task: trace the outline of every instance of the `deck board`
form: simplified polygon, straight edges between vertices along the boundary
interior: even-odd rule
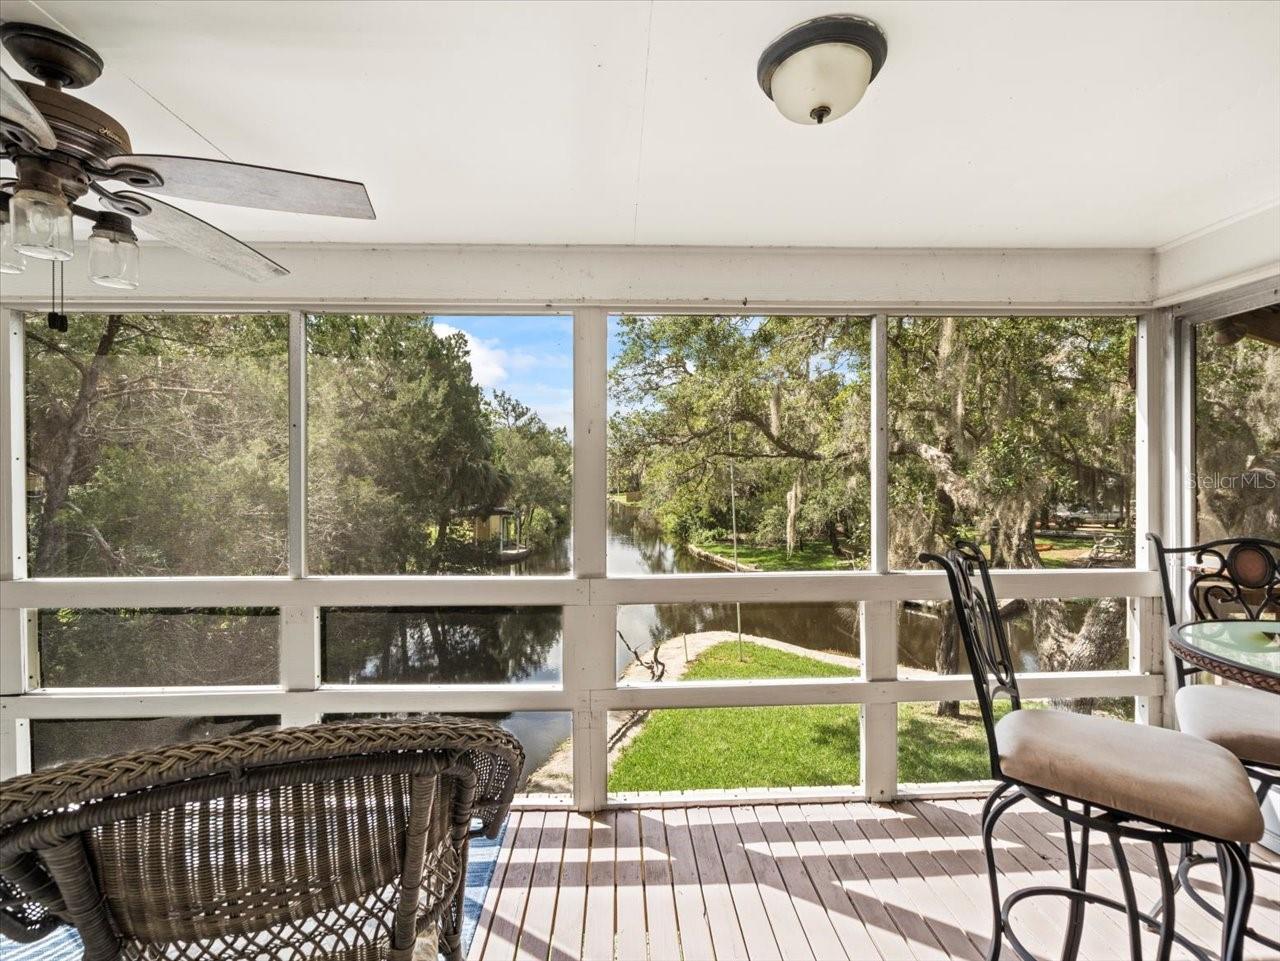
[[[771,854],[761,826],[757,819],[755,807],[742,806],[730,809],[738,830],[751,872],[756,881],[763,906],[764,923],[770,926],[780,954],[789,960],[802,961],[814,958],[804,929],[783,879],[778,862]],[[757,957],[757,952],[752,951],[753,959]]]
[[[643,881],[649,951],[652,958],[678,958],[681,954],[672,867],[672,855],[668,846],[666,827],[660,810],[641,810],[639,816],[643,864]]]
[[[481,912],[471,944],[468,956],[471,961],[478,961],[482,958],[484,949],[491,931],[497,926],[494,922],[498,898],[502,889],[506,870],[512,850],[512,844],[503,842],[495,861],[494,872],[482,906]],[[521,812],[512,812],[506,824],[506,841],[510,840],[518,830],[520,821],[522,816]]]
[[[512,961],[525,919],[524,912],[537,855],[544,817],[544,812],[532,811],[524,813],[510,843],[512,847],[482,956],[483,961]]]
[[[525,919],[521,930],[516,952],[516,961],[546,961],[549,955],[552,926],[554,922],[559,878],[562,873],[562,860],[567,823],[567,811],[552,811],[546,813],[530,884],[530,888],[525,909]]]
[[[549,961],[578,961],[582,956],[587,890],[587,877],[590,848],[591,821],[582,814],[571,812],[567,817],[564,849],[562,854]]]
[[[562,811],[512,814],[469,956],[473,959],[577,961],[762,961],[769,959],[929,961],[983,958],[991,925],[987,878],[978,827],[980,802],[963,798],[894,804],[765,801],[737,806],[614,810],[593,817]],[[1067,853],[1061,823],[1027,804],[1006,813],[997,831],[997,859],[1002,895],[1033,884],[1062,884]],[[1014,911],[1016,930],[1037,958],[1059,956],[1066,902],[1031,898]],[[1121,916],[1095,909],[1087,914],[1081,957],[1087,961],[1108,961],[1125,951],[1126,929]],[[1183,896],[1178,903],[1178,929],[1217,957],[1218,926]],[[1147,846],[1125,843],[1141,907],[1147,908],[1158,890],[1155,860]],[[1280,879],[1260,876],[1252,923],[1262,930],[1280,930]],[[1116,897],[1120,889],[1113,853],[1095,842],[1091,846],[1090,889]],[[1266,959],[1266,950],[1248,943],[1246,959]],[[1217,894],[1211,869],[1203,869],[1205,892]],[[1154,956],[1155,935],[1143,932],[1145,956]],[[1174,958],[1191,956],[1179,947]]]
[[[715,958],[702,884],[696,862],[686,811],[680,808],[669,808],[662,812],[666,832],[677,918],[678,938],[684,958]]]
[[[614,957],[615,905],[615,834],[616,812],[606,812],[595,817],[592,824],[589,859],[583,955],[584,961],[611,961]]]

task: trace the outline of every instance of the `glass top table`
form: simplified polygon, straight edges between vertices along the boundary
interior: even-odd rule
[[[1280,621],[1211,620],[1179,624],[1170,629],[1170,646],[1179,657],[1191,664],[1233,681],[1273,693],[1280,693]]]

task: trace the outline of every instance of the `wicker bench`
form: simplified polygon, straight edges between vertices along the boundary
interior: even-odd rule
[[[468,839],[475,818],[487,835],[495,836],[508,810],[525,757],[517,739],[489,723],[449,716],[409,721],[363,721],[264,731],[78,762],[10,779],[0,787],[0,932],[19,940],[32,941],[65,924],[74,925],[84,942],[86,959],[188,959],[275,958],[407,961],[436,954],[461,958],[460,928]]]

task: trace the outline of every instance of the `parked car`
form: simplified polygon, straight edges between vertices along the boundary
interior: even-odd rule
[[[1082,506],[1070,507],[1059,505],[1051,516],[1051,523],[1061,529],[1073,530],[1085,525],[1097,525],[1105,527],[1121,527],[1124,521],[1123,512],[1119,510],[1095,509]]]

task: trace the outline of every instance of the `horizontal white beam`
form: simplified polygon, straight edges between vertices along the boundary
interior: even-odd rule
[[[1171,306],[1204,297],[1210,297],[1265,278],[1280,278],[1280,201],[1274,201],[1265,207],[1179,239],[1158,249],[1155,254],[1155,306]]]
[[[668,684],[643,682],[593,693],[593,705],[613,710],[624,709],[741,706],[773,706],[819,704],[881,704],[910,701],[973,700],[974,692],[973,680],[966,675],[868,682],[857,678],[833,680],[774,680],[683,682]],[[1060,673],[1026,673],[1017,678],[1023,698],[1110,697],[1149,695],[1162,692],[1162,677],[1119,671]]]
[[[184,578],[43,578],[6,582],[0,592],[0,609],[22,608],[171,607],[264,606],[274,607],[491,606],[534,605],[549,606],[586,605],[589,594],[587,582],[567,577],[450,576],[446,577],[410,576],[360,577],[327,576],[302,578],[266,577]]]
[[[843,803],[867,800],[861,785],[848,785],[772,788],[694,789],[683,791],[634,791],[609,793],[605,808],[618,810],[732,806],[759,804],[796,804]],[[539,807],[536,799],[522,807]]]
[[[186,717],[243,714],[431,712],[491,712],[567,710],[572,706],[558,685],[529,684],[502,686],[481,685],[397,686],[327,686],[315,691],[284,691],[274,688],[215,688],[102,690],[38,690],[19,696],[0,698],[0,718],[72,719],[182,716]]]
[[[417,711],[462,712],[555,711],[572,709],[571,696],[557,685],[525,684],[517,685],[444,685],[422,686],[360,685],[325,686],[316,691],[284,691],[274,688],[238,688],[70,689],[33,691],[25,695],[0,698],[0,716],[10,719],[98,718],[245,714],[402,712]],[[854,678],[837,680],[777,680],[659,683],[643,683],[590,693],[592,710],[627,710],[657,708],[831,704],[883,704],[908,701],[964,700],[973,698],[973,683],[966,675],[870,682]],[[1028,673],[1019,677],[1023,698],[1150,696],[1162,692],[1163,677],[1116,671],[1064,673]]]
[[[256,285],[169,246],[145,244],[142,252],[147,278],[144,288],[115,295],[89,283],[83,270],[68,273],[66,295],[68,308],[233,308],[428,309],[435,305],[489,309],[542,309],[587,304],[640,309],[653,306],[678,306],[690,309],[845,308],[940,306],[1003,309],[1018,306],[1060,309],[1073,307],[1116,308],[1147,306],[1153,296],[1154,254],[1146,249],[894,249],[529,246],[366,246],[331,244],[262,244],[259,249],[291,270],[289,276]],[[46,310],[47,284],[38,270],[4,278],[6,304],[30,304]]]
[[[0,594],[0,609],[42,608],[270,606],[333,607],[418,605],[427,606],[561,606],[669,603],[757,602],[762,603],[846,603],[879,600],[939,600],[948,597],[945,577],[940,571],[880,573],[838,572],[755,574],[681,574],[602,578],[538,577],[398,577],[92,578],[41,578],[6,582]],[[1004,571],[992,572],[996,593],[1003,598],[1155,597],[1159,591],[1158,575],[1152,571],[1101,569]]]
[[[880,573],[862,572],[778,573],[764,574],[688,574],[615,577],[591,581],[591,604],[703,603],[724,602],[788,603],[926,600],[939,600],[949,598],[946,576],[940,571]],[[993,585],[1000,598],[1081,598],[1155,595],[1160,591],[1158,575],[1153,571],[1101,569],[1097,570],[1040,570],[992,572]]]

